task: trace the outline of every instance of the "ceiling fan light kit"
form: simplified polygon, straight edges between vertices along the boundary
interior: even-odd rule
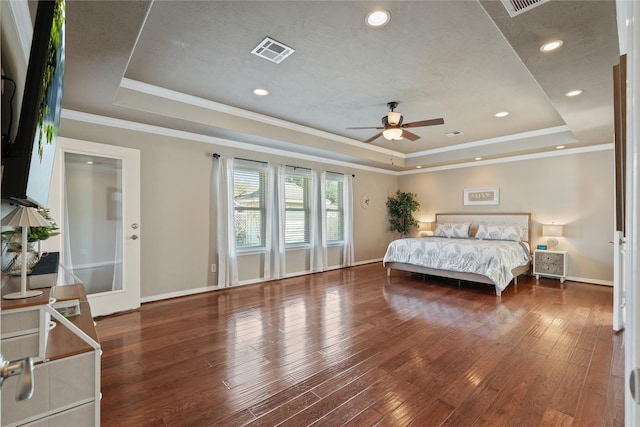
[[[398,104],[398,102],[393,101],[386,104],[388,105],[390,111],[381,118],[382,126],[374,127],[351,127],[346,129],[377,129],[382,131],[364,142],[368,143],[373,141],[382,136],[386,139],[392,141],[400,140],[405,138],[411,141],[419,140],[420,136],[404,129],[408,128],[429,126],[445,124],[443,118],[432,119],[413,122],[403,124],[403,117],[401,113],[394,111]]]
[[[385,129],[382,133],[385,139],[393,141],[403,139],[403,135],[402,137],[403,132],[401,128],[388,128],[390,129]]]
[[[402,115],[398,112],[390,111],[387,116],[387,122],[389,125],[394,126],[401,124]]]

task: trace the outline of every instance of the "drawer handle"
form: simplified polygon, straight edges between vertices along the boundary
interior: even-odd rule
[[[18,386],[16,393],[16,400],[19,401],[28,399],[32,397],[34,391],[33,370],[33,358],[29,357],[14,361],[6,361],[0,353],[0,388],[6,379],[13,376],[20,375]]]

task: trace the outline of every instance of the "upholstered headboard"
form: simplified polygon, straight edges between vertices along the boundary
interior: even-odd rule
[[[530,213],[436,213],[436,223],[471,223],[470,236],[473,237],[479,224],[512,225],[518,225],[526,228],[525,238],[527,243],[531,241]]]

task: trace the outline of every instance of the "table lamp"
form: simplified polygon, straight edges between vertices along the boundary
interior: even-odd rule
[[[419,235],[422,237],[428,236],[432,236],[434,235],[433,230],[433,224],[435,224],[431,221],[419,221],[419,231],[420,229]]]
[[[27,257],[28,227],[34,227],[47,226],[51,225],[47,221],[36,209],[31,207],[19,206],[2,219],[2,226],[22,227],[21,238],[22,238],[21,247],[21,282],[20,292],[11,293],[3,296],[4,299],[18,299],[34,297],[42,294],[44,292],[37,290],[31,290],[27,291]]]
[[[563,226],[558,224],[543,224],[542,229],[543,236],[549,237],[548,238],[547,242],[549,250],[553,250],[558,245],[558,241],[555,237],[563,237]]]

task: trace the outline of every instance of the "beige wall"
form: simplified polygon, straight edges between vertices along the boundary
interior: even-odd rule
[[[386,202],[388,196],[394,195],[398,187],[398,178],[395,176],[364,171],[357,171],[353,183],[354,197],[354,227],[355,255],[356,261],[381,260],[390,241],[395,237],[388,229],[389,225],[387,217]],[[369,207],[365,209],[360,202],[363,197],[368,197],[370,201]]]
[[[435,212],[531,212],[533,244],[543,243],[540,224],[553,221],[565,224],[565,237],[560,239],[560,247],[570,251],[569,276],[574,279],[597,283],[610,283],[613,279],[612,245],[608,243],[611,239],[613,226],[613,151],[609,150],[431,172],[425,172],[398,176],[323,163],[236,149],[224,146],[81,122],[66,119],[61,124],[61,136],[139,149],[141,154],[141,223],[144,231],[141,241],[141,296],[146,299],[169,294],[184,294],[216,284],[216,275],[210,272],[210,265],[216,262],[215,231],[211,225],[214,202],[211,197],[212,153],[355,174],[353,181],[355,259],[357,263],[380,260],[393,236],[388,230],[385,200],[398,189],[416,193],[422,208],[416,216],[420,219],[433,219]],[[463,206],[463,188],[495,186],[500,187],[500,204],[496,206]],[[247,257],[248,262],[242,270],[242,280],[255,281],[262,273],[260,257]],[[308,270],[306,257],[292,251],[287,258],[288,273]],[[363,196],[369,197],[370,203],[366,209],[359,203]],[[184,220],[186,212],[191,219]]]
[[[566,155],[433,172],[399,176],[399,189],[416,193],[421,206],[417,219],[433,220],[435,213],[446,212],[530,212],[532,223],[532,242],[534,246],[545,242],[541,235],[541,224],[553,222],[566,225],[558,249],[565,249],[569,251],[568,273],[572,278],[596,283],[611,283],[613,279],[613,249],[611,243],[614,225],[613,150]],[[463,206],[463,189],[474,187],[499,187],[499,206]]]
[[[216,284],[216,274],[210,273],[210,264],[216,263],[215,232],[211,225],[214,202],[211,197],[212,153],[346,173],[356,175],[353,181],[355,222],[354,226],[355,254],[356,263],[381,259],[392,236],[386,230],[386,196],[396,191],[398,178],[391,174],[371,172],[322,162],[303,161],[295,158],[238,149],[195,141],[63,119],[60,132],[61,136],[82,140],[139,149],[141,153],[141,274],[141,296],[145,298],[176,293],[184,293]],[[241,281],[255,281],[262,273],[262,256],[248,256],[241,268]],[[307,261],[294,252],[288,257],[287,272],[305,271],[308,267]],[[362,194],[372,195],[372,207],[363,210],[359,202]],[[339,254],[332,254],[329,264],[333,265],[339,259]]]

